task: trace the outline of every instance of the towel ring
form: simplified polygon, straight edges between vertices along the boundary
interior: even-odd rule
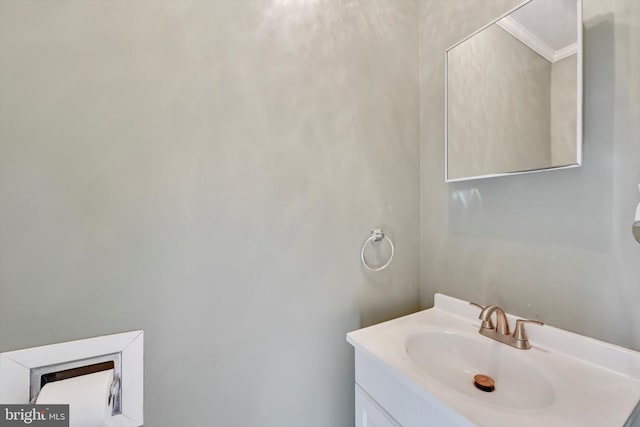
[[[362,247],[361,254],[361,261],[365,268],[371,271],[380,271],[386,268],[391,262],[394,256],[395,249],[393,243],[389,238],[385,236],[384,232],[380,229],[371,230],[371,235],[364,243]],[[387,262],[382,265],[378,267],[372,267],[366,262],[364,253],[366,247],[369,242],[379,242],[385,239],[389,242],[391,249],[391,254]]]

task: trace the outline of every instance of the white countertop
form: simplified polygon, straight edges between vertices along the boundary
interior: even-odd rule
[[[532,348],[528,350],[519,350],[477,334],[481,322],[477,319],[480,310],[464,301],[436,293],[434,308],[349,333],[346,340],[358,351],[379,362],[382,369],[386,369],[428,400],[436,399],[479,426],[575,426],[588,427],[623,426],[628,421],[640,399],[640,353],[546,325],[542,327],[527,325],[527,332]],[[499,352],[502,358],[516,358],[526,364],[538,368],[552,388],[548,402],[538,408],[508,407],[496,403],[497,395],[479,392],[477,396],[472,397],[446,385],[428,372],[409,356],[406,345],[410,338],[430,332],[456,334],[472,340],[488,340],[490,348]],[[510,325],[514,325],[516,317],[509,316]]]

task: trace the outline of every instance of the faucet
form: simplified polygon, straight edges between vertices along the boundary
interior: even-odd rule
[[[512,335],[510,333],[508,320],[504,311],[496,305],[482,306],[476,303],[470,302],[470,305],[474,305],[482,310],[478,318],[482,321],[479,331],[480,334],[518,349],[526,350],[531,348],[524,327],[525,322],[543,326],[543,323],[535,320],[520,319],[516,320],[515,330]],[[491,317],[495,312],[496,316],[496,326],[494,327]]]

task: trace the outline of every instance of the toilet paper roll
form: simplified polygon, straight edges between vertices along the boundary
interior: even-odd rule
[[[114,377],[113,369],[89,374],[45,384],[37,397],[36,404],[70,404],[69,415],[70,427],[104,427],[111,416],[112,410],[109,398],[110,387]]]

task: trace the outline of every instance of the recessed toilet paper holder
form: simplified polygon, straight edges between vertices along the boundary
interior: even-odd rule
[[[31,368],[30,371],[30,402],[35,403],[40,392],[47,383],[113,369],[114,373],[114,377],[110,387],[109,400],[109,404],[113,403],[112,410],[112,415],[121,414],[122,397],[121,386],[122,362],[122,353],[115,353],[56,364]]]

